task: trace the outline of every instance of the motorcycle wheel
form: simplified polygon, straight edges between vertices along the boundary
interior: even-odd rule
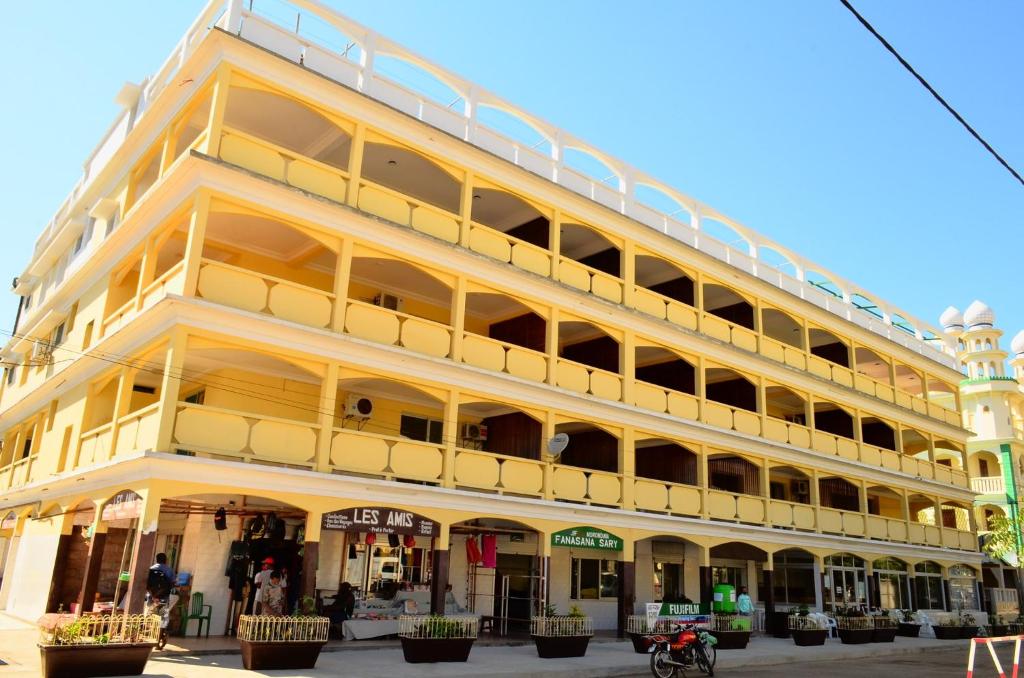
[[[672,659],[669,651],[664,649],[656,649],[651,655],[650,664],[651,672],[655,678],[673,678],[676,672],[676,667],[671,664]]]
[[[714,667],[717,657],[717,653],[716,648],[712,645],[706,645],[699,643],[694,646],[696,663],[700,670],[710,677],[714,675]]]

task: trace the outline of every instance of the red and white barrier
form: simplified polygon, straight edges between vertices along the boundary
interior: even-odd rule
[[[1006,674],[1000,663],[993,644],[999,642],[1014,642],[1014,652],[1012,678],[1018,678],[1021,649],[1021,642],[1024,635],[1017,635],[989,638],[976,638],[972,639],[969,650],[966,678],[973,678],[976,653],[976,649],[979,644],[984,644],[987,648],[999,677],[1006,678]]]

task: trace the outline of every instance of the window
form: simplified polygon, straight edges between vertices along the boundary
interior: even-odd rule
[[[6,380],[7,385],[12,386],[15,380],[16,369],[15,365],[7,367]]]
[[[741,587],[746,585],[746,568],[727,566],[712,566],[712,578],[713,584],[732,584],[737,590]]]
[[[112,215],[108,218],[106,228],[105,237],[108,236],[117,228],[119,220],[119,210],[115,210]]]
[[[20,459],[24,459],[28,457],[32,449],[33,439],[31,435],[27,435],[25,439]]]
[[[979,475],[982,477],[989,477],[989,468],[987,460],[983,459],[979,459],[978,463],[979,465]]]
[[[205,389],[201,389],[185,397],[183,402],[199,405],[203,405],[205,400]]]
[[[402,414],[400,424],[400,435],[404,437],[416,440],[438,444],[442,442],[443,421],[431,419],[414,415],[408,415]]]
[[[82,346],[83,349],[88,348],[91,343],[94,325],[94,321],[89,321],[86,326],[85,330],[84,330]]]
[[[928,609],[945,610],[941,573],[941,569],[936,563],[925,562],[915,565],[917,604],[919,609]]]
[[[654,600],[658,602],[665,601],[671,602],[682,600],[683,594],[682,565],[678,563],[662,562],[655,562],[653,579],[654,591]]]
[[[618,585],[617,560],[572,558],[570,599],[579,600],[585,600],[614,599],[618,597]]]
[[[774,561],[773,590],[776,604],[798,605],[805,604],[812,606],[816,605],[815,582],[813,556],[803,552],[783,552],[775,555]]]
[[[177,572],[181,553],[183,535],[178,534],[176,535],[167,535],[164,547],[164,552],[167,556],[168,564],[172,571]]]
[[[66,336],[66,324],[62,321],[55,329],[53,335],[52,343],[54,346],[58,346],[63,343]]]

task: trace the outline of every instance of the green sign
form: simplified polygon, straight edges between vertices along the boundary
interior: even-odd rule
[[[670,603],[666,602],[661,604],[659,616],[668,617],[699,615],[706,615],[710,613],[709,604],[689,603]]]
[[[616,551],[620,551],[624,548],[622,539],[606,531],[590,527],[576,527],[553,533],[551,540],[552,546],[559,546],[585,548]]]

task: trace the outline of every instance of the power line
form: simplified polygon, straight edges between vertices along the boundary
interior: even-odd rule
[[[898,52],[851,4],[848,0],[839,0],[879,42],[899,61],[901,65],[917,79],[920,83],[973,137],[1019,182],[1024,186],[1024,179],[973,127],[933,88]]]

